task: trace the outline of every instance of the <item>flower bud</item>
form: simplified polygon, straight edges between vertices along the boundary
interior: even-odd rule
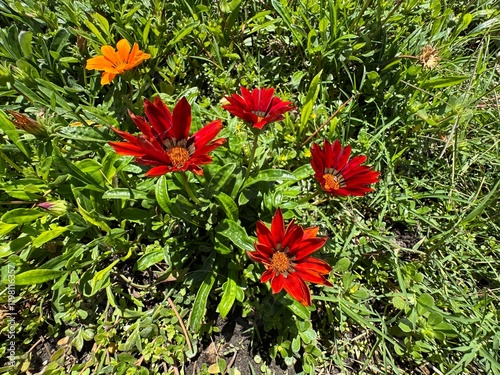
[[[9,110],[8,111],[9,114],[15,118],[11,121],[17,128],[25,131],[28,133],[33,135],[39,138],[43,138],[48,136],[46,128],[41,124],[37,121],[24,114],[15,111]]]
[[[68,205],[66,201],[58,200],[59,201],[45,202],[37,204],[37,206],[48,211],[50,214],[57,217],[58,216],[64,215],[67,211],[68,209]]]

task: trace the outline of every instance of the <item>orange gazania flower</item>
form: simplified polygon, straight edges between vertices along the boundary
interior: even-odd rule
[[[109,83],[114,79],[117,74],[121,74],[128,70],[132,69],[137,66],[143,61],[150,58],[150,54],[145,53],[139,49],[138,43],[134,43],[132,50],[129,43],[126,39],[121,39],[117,44],[117,52],[112,46],[106,45],[102,46],[101,49],[103,55],[90,58],[87,62],[86,69],[90,70],[94,69],[99,70],[104,70],[101,80],[101,84],[104,85]]]
[[[302,304],[307,306],[311,305],[311,293],[305,281],[328,286],[333,286],[325,277],[331,270],[331,266],[322,260],[309,256],[323,246],[328,238],[322,237],[317,237],[318,227],[304,229],[299,225],[294,224],[293,220],[285,227],[283,216],[279,208],[273,217],[270,230],[261,220],[257,224],[256,232],[258,240],[255,244],[255,251],[246,253],[252,260],[264,264],[266,270],[261,276],[261,282],[265,283],[270,280],[272,292],[277,293],[283,289]]]
[[[154,166],[145,174],[152,177],[158,176],[171,172],[182,172],[189,170],[199,175],[204,174],[199,165],[208,164],[213,159],[207,154],[222,145],[227,139],[221,138],[213,140],[222,128],[222,122],[218,120],[213,121],[191,136],[189,134],[191,123],[191,107],[184,97],[177,103],[172,114],[160,98],[156,97],[155,101],[144,100],[144,107],[147,119],[129,112],[131,118],[143,134],[135,137],[127,132],[111,128],[127,142],[108,142],[119,155],[136,156],[135,161],[140,164]]]
[[[251,124],[255,128],[262,129],[266,124],[284,119],[283,114],[293,109],[291,102],[283,101],[279,98],[274,96],[274,88],[264,89],[255,89],[250,92],[245,87],[241,87],[242,96],[235,94],[225,97],[230,104],[221,106],[232,114]]]
[[[315,178],[320,184],[324,191],[332,195],[345,196],[362,196],[374,190],[368,185],[378,182],[379,172],[373,171],[371,167],[360,165],[366,161],[366,156],[362,155],[349,159],[351,152],[351,146],[342,147],[337,139],[332,145],[325,138],[323,150],[318,144],[314,143],[311,150],[312,157],[311,162],[313,168],[315,172]]]

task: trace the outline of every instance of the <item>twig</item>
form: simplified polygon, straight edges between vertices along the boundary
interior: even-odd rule
[[[184,334],[190,351],[193,352],[193,349],[186,329],[182,319],[177,310],[173,302],[169,296],[167,299],[176,316],[178,320],[182,330]]]
[[[235,351],[232,358],[231,359],[226,368],[223,374],[224,375],[226,374],[233,364],[234,364],[237,353],[237,351]]]
[[[303,147],[313,138],[318,134],[321,129],[325,127],[342,109],[352,100],[358,95],[354,94],[352,96],[343,103],[315,132],[305,140],[301,146],[302,147]]]

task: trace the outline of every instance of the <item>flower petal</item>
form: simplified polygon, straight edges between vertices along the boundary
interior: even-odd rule
[[[121,39],[117,44],[117,50],[119,55],[122,62],[127,62],[131,48],[129,42],[125,39]]]
[[[285,280],[283,285],[288,294],[290,294],[293,298],[297,300],[303,305],[307,306],[311,305],[311,297],[309,288],[296,272],[289,274]]]
[[[214,139],[217,134],[219,133],[222,128],[222,120],[215,120],[202,128],[193,135],[195,147],[195,151],[201,149],[209,142]]]
[[[191,122],[191,107],[185,97],[182,97],[175,107],[173,113],[173,129],[172,133],[175,140],[188,139]]]
[[[280,244],[283,242],[284,234],[285,230],[283,217],[280,208],[278,208],[274,216],[273,217],[271,225],[271,230],[275,245],[276,244]]]
[[[274,294],[278,293],[282,290],[285,283],[286,283],[286,279],[285,278],[282,274],[278,274],[271,279],[271,283],[272,293]]]

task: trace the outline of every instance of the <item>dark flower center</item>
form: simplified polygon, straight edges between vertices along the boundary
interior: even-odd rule
[[[333,168],[325,168],[323,177],[325,181],[325,182],[324,186],[326,190],[337,190],[345,186],[344,180],[341,173],[337,171]]]
[[[189,140],[183,139],[178,141],[174,138],[170,139],[165,139],[163,145],[164,143],[165,150],[171,160],[172,164],[175,168],[182,168],[189,159],[193,154],[195,152],[194,139],[190,138]]]
[[[179,168],[183,167],[186,162],[189,158],[190,156],[189,151],[184,147],[180,146],[176,146],[166,150],[167,153],[174,167]]]
[[[255,110],[251,112],[256,115],[259,119],[259,120],[265,117],[266,117],[267,113],[266,111]]]

